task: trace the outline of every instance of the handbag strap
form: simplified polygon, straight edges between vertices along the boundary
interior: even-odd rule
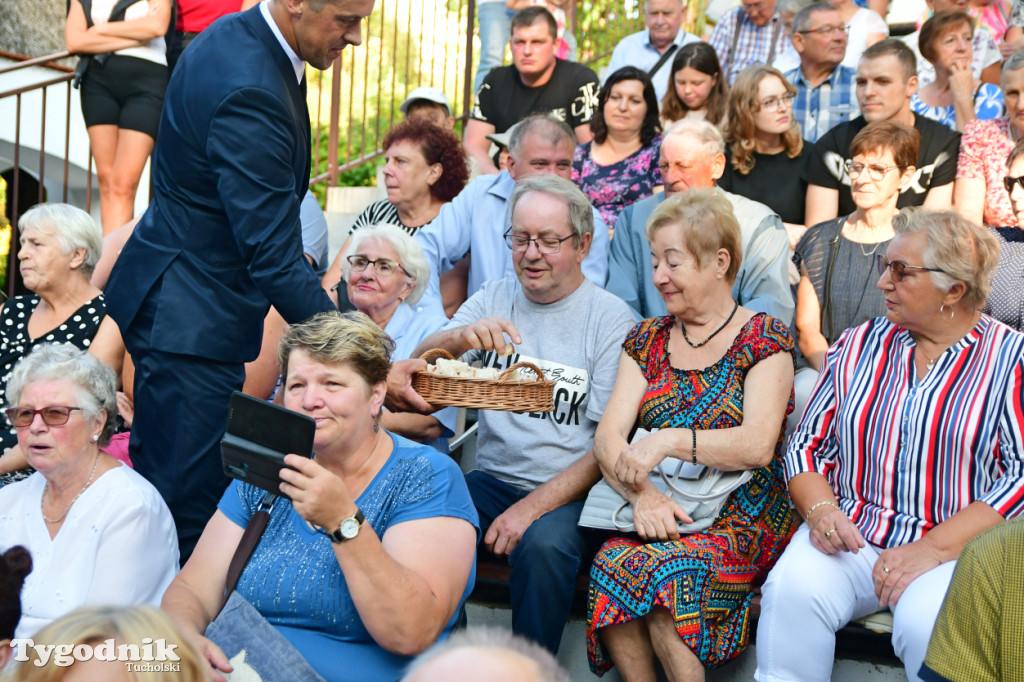
[[[835,235],[828,243],[829,247],[826,265],[823,296],[825,300],[821,302],[820,321],[821,331],[830,344],[835,341],[835,336],[832,305],[832,282],[842,229],[848,217],[839,219],[837,225],[838,229]]]
[[[270,514],[279,495],[268,492],[261,501],[257,510],[250,518],[229,565],[227,573],[224,593],[227,598],[234,590],[242,571],[258,545],[269,522]]]
[[[658,464],[657,469],[668,488],[675,494],[690,501],[703,502],[717,500],[739,487],[751,478],[753,474],[749,470],[726,472],[708,467],[702,473],[698,490],[701,492],[693,492],[677,487],[679,473],[683,465],[681,461],[674,475],[665,474],[661,463]],[[715,485],[728,474],[730,478],[726,489],[714,490]]]

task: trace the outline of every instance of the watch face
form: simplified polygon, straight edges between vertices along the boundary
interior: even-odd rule
[[[341,535],[346,539],[353,539],[358,533],[360,525],[358,521],[354,517],[350,517],[343,520],[340,526]]]

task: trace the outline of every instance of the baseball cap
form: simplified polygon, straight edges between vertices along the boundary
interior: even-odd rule
[[[400,106],[400,111],[405,115],[410,104],[418,100],[425,100],[442,105],[446,108],[449,116],[451,116],[451,106],[445,94],[441,89],[431,86],[420,86],[411,91]]]

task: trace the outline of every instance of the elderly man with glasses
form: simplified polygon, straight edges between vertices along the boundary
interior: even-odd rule
[[[813,142],[836,125],[848,121],[860,112],[855,97],[856,71],[841,64],[846,52],[849,27],[843,24],[841,14],[830,5],[823,3],[815,3],[798,12],[793,19],[792,43],[800,58],[800,65],[784,74],[786,78],[797,90],[793,113],[795,119],[801,126],[804,139]]]
[[[467,296],[472,296],[485,281],[504,278],[513,274],[513,260],[501,237],[507,228],[509,199],[517,182],[532,176],[552,174],[571,180],[573,156],[577,141],[572,128],[551,114],[534,114],[521,121],[510,130],[507,169],[496,175],[482,175],[471,183],[451,202],[443,206],[437,217],[417,232],[415,238],[421,246],[431,272],[431,280],[421,305],[441,307],[438,278],[469,253],[471,257],[468,277]],[[604,286],[607,274],[608,230],[596,209],[592,209],[595,225],[595,231],[590,249],[582,265],[583,274],[599,286]]]
[[[729,84],[735,80],[736,75],[746,67],[759,63],[771,64],[784,50],[783,27],[781,16],[775,10],[775,0],[742,0],[742,5],[724,13],[708,41],[716,51]]]
[[[691,188],[714,188],[725,170],[725,144],[720,131],[709,122],[685,119],[674,124],[665,132],[660,151],[660,161],[665,191],[625,208],[616,222],[615,236],[611,244],[607,290],[625,300],[638,320],[667,314],[666,305],[653,281],[651,253],[645,230],[648,219],[665,198]],[[795,306],[790,287],[788,236],[780,217],[765,205],[717,188],[729,200],[742,231],[742,261],[731,292],[741,305],[757,312],[764,312],[789,324],[793,319]]]
[[[556,654],[574,596],[577,575],[588,567],[599,540],[584,534],[577,526],[585,495],[601,476],[592,452],[593,436],[616,379],[621,344],[634,322],[626,304],[585,278],[581,267],[596,232],[590,202],[574,184],[553,174],[519,180],[510,200],[511,225],[503,236],[516,276],[487,282],[457,312],[447,327],[425,339],[413,354],[440,347],[455,356],[501,370],[525,360],[541,368],[547,379],[556,381],[552,413],[520,413],[480,410],[476,468],[465,477],[480,517],[481,549],[508,560],[512,568],[510,580],[514,632],[536,641]]]

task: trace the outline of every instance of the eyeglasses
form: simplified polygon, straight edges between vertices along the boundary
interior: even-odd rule
[[[69,420],[72,411],[83,409],[79,407],[65,406],[48,406],[40,409],[34,409],[26,407],[13,407],[5,409],[4,412],[10,424],[16,428],[22,428],[29,427],[37,414],[41,415],[45,424],[49,426],[65,426]]]
[[[529,248],[530,243],[533,242],[541,254],[553,254],[559,252],[562,242],[575,237],[572,234],[562,238],[546,237],[532,238],[520,233],[513,232],[510,230],[503,235],[506,243],[513,252],[520,253],[526,252]]]
[[[844,165],[844,169],[850,178],[857,177],[866,171],[869,177],[875,181],[880,181],[890,171],[899,167],[894,165],[888,166],[883,166],[875,164],[869,164],[855,163],[851,160],[847,160]]]
[[[372,265],[376,273],[383,277],[390,277],[396,274],[399,269],[411,278],[412,276],[404,267],[393,261],[385,259],[380,259],[372,260],[360,255],[351,255],[346,258],[353,272],[361,272],[365,271],[367,267]]]
[[[876,254],[876,265],[879,276],[883,275],[887,269],[891,271],[892,280],[897,283],[903,281],[907,270],[914,270],[934,272],[945,272],[939,269],[916,266],[911,266],[900,260],[888,261],[885,256],[881,254]]]
[[[839,25],[835,26],[831,25],[827,25],[818,28],[799,31],[796,33],[805,34],[817,34],[821,36],[830,35],[835,32],[839,32],[843,34],[848,34],[850,30],[849,25]]]
[[[1004,176],[1003,183],[1007,192],[1012,194],[1013,188],[1016,185],[1023,189],[1024,189],[1024,176],[1015,177],[1011,176]]]
[[[759,103],[760,109],[766,111],[780,111],[791,107],[796,97],[794,93],[788,93],[779,97],[769,97]]]

